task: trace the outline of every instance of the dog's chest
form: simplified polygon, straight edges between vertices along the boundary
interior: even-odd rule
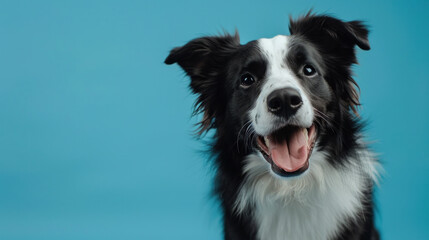
[[[331,167],[326,161],[321,161],[323,154],[316,152],[313,157],[312,167],[308,174],[298,180],[285,183],[274,178],[267,172],[266,165],[255,156],[249,157],[246,167],[247,178],[239,195],[237,206],[238,211],[245,211],[246,206],[253,208],[253,216],[257,229],[258,240],[324,240],[331,239],[336,236],[348,220],[353,220],[362,209],[362,191],[364,187],[364,173],[357,171],[341,171]]]
[[[280,203],[275,201],[257,205],[254,217],[258,227],[258,233],[259,239],[282,240],[326,240],[332,238],[341,227],[342,223],[346,217],[342,209],[345,206],[335,206],[340,203],[329,201],[334,199],[325,198],[320,200],[319,204],[313,205],[306,204],[295,201],[286,204]]]

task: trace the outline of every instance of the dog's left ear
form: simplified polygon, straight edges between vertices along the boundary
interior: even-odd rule
[[[240,44],[238,32],[233,35],[226,34],[222,36],[211,36],[194,39],[181,47],[174,48],[164,62],[169,65],[176,63],[182,68],[191,79],[190,86],[193,92],[198,95],[196,105],[195,113],[203,113],[203,118],[200,123],[198,134],[200,135],[209,129],[214,127],[226,104],[221,102],[226,99],[223,89],[224,88],[225,70],[227,67],[228,61]]]
[[[370,47],[368,39],[368,28],[360,21],[356,21],[344,22],[336,18],[325,15],[315,15],[310,12],[308,14],[296,20],[290,19],[290,23],[289,30],[292,35],[304,35],[308,40],[316,42],[322,42],[324,46],[330,46],[347,48],[352,48],[357,45],[360,48],[364,50],[370,50]]]
[[[368,34],[369,32],[366,26],[360,21],[351,21],[345,23],[345,27],[354,40],[357,46],[358,46],[363,50],[370,50],[370,45],[368,39]]]
[[[347,48],[352,48],[356,45],[363,50],[369,50],[370,48],[368,38],[368,28],[360,21],[356,21],[344,22],[339,19],[324,15],[316,15],[309,12],[308,14],[296,20],[290,19],[289,32],[290,30],[291,35],[300,35],[304,36],[309,40],[315,42],[322,43],[325,47],[329,46]]]

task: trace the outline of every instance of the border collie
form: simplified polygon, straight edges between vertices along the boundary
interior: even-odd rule
[[[358,87],[352,76],[351,66],[357,63],[355,46],[369,51],[368,28],[360,21],[345,22],[329,16],[309,13],[296,20],[290,19],[290,36],[280,35],[270,38],[264,38],[241,45],[238,34],[197,38],[183,46],[172,49],[164,63],[169,64],[177,63],[191,79],[190,88],[197,96],[195,113],[203,113],[198,134],[202,134],[214,128],[212,151],[217,171],[214,190],[220,201],[223,210],[224,238],[230,240],[273,240],[380,239],[374,224],[373,186],[377,178],[377,161],[366,145],[362,133],[362,126],[357,111],[359,103]]]

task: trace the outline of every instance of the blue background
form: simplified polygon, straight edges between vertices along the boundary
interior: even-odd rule
[[[355,67],[356,79],[361,88],[362,116],[371,120],[367,133],[374,149],[380,154],[385,170],[376,198],[378,204],[377,223],[385,239],[429,239],[429,150],[429,107],[429,92],[428,1],[358,1],[354,3],[343,1],[178,1],[2,1],[0,5],[0,239],[221,239],[221,219],[216,203],[208,196],[212,171],[203,154],[204,144],[192,137],[193,124],[199,119],[190,117],[195,96],[191,96],[187,86],[188,80],[178,66],[163,66],[163,61],[172,47],[182,45],[192,38],[238,28],[243,42],[287,33],[289,13],[296,17],[313,7],[316,12],[333,14],[346,20],[364,19],[371,27],[370,40],[372,51],[358,51],[360,65]]]

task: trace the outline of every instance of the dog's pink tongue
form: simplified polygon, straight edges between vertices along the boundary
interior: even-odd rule
[[[272,159],[277,166],[288,172],[293,172],[303,167],[306,163],[308,155],[307,146],[307,136],[305,136],[306,132],[301,130],[297,131],[290,137],[289,142],[285,141],[278,143],[271,141],[268,147]]]

